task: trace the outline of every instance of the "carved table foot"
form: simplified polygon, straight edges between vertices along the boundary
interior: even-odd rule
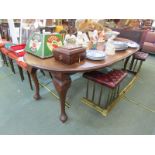
[[[67,121],[68,118],[66,113],[65,110],[65,105],[66,95],[71,83],[71,79],[69,74],[67,74],[60,72],[50,72],[52,73],[53,81],[55,87],[59,95],[60,99],[61,106],[61,110],[60,119],[63,123]]]
[[[61,122],[65,123],[67,121],[68,117],[66,114],[67,113],[61,113],[60,118]]]
[[[42,99],[40,98],[42,97],[38,94],[36,94],[32,97],[36,100]]]

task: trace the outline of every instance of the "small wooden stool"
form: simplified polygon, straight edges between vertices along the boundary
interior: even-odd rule
[[[86,98],[87,99],[96,104],[102,108],[107,109],[113,99],[114,100],[117,96],[118,98],[119,92],[119,90],[121,82],[127,75],[127,72],[120,70],[113,70],[106,74],[103,73],[98,71],[94,71],[85,73],[82,75],[87,79],[88,79],[87,83]],[[111,91],[109,91],[106,103],[104,107],[102,106],[101,105],[102,89],[104,87],[101,87],[100,93],[98,101],[98,103],[96,103],[94,102],[95,90],[95,83],[97,83],[101,85],[103,85],[111,89],[109,90]],[[94,82],[93,87],[93,92],[92,97],[90,100],[88,96],[89,92],[89,80],[93,81]]]
[[[142,64],[147,58],[148,57],[148,53],[143,52],[139,51],[135,53],[134,53],[132,57],[131,64],[130,62],[129,69],[127,69],[131,72],[135,73],[136,74],[140,71]],[[126,66],[128,65],[125,65],[124,69],[126,70]],[[139,65],[138,63],[139,61]],[[137,66],[138,64],[138,68]]]

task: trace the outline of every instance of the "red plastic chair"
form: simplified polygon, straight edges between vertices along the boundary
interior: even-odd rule
[[[16,59],[16,63],[17,63],[20,75],[22,82],[24,79],[23,70],[25,70],[27,74],[30,86],[31,90],[33,90],[32,81],[31,82],[31,77],[28,71],[28,66],[25,62],[21,61],[18,59]]]

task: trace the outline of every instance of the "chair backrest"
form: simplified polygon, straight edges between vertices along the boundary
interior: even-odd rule
[[[145,42],[155,43],[155,32],[148,32],[145,38]]]

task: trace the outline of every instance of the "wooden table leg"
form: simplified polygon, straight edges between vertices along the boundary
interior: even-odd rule
[[[67,74],[60,72],[51,72],[53,78],[53,82],[56,89],[58,93],[60,98],[61,108],[60,120],[64,123],[66,120],[67,122],[67,118],[68,118],[66,113],[65,110],[65,105],[66,95],[71,83],[71,79],[69,74]]]
[[[39,100],[41,97],[39,93],[39,84],[37,76],[37,72],[36,74],[37,70],[37,69],[32,67],[28,67],[28,71],[30,74],[34,82],[35,86],[35,92],[34,96],[33,96],[35,100]]]

